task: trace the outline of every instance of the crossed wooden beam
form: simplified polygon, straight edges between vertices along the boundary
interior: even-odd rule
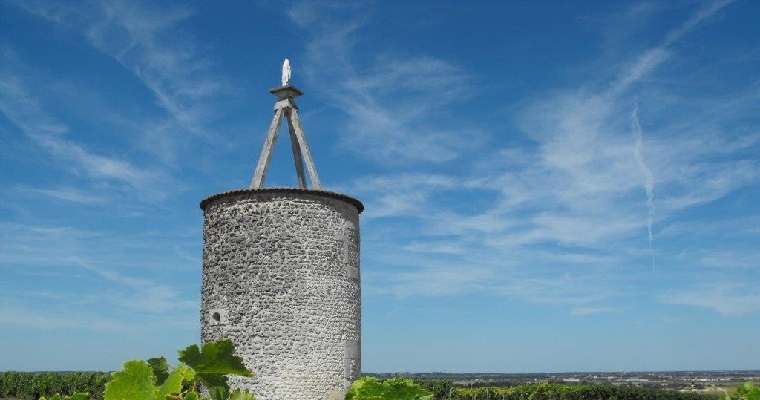
[[[272,154],[279,132],[283,117],[287,119],[296,169],[300,188],[307,189],[306,179],[304,172],[304,160],[314,189],[321,190],[321,185],[305,137],[298,115],[298,108],[293,99],[304,94],[301,90],[285,83],[281,87],[270,89],[270,92],[279,98],[274,107],[275,114],[272,121],[250,186],[251,189],[258,189],[262,188],[270,162]]]

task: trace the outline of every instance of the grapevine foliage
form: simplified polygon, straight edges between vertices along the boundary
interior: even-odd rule
[[[756,386],[752,381],[748,381],[742,385],[737,388],[735,393],[732,398],[728,393],[720,400],[760,400],[760,387]]]
[[[181,395],[183,382],[193,380],[194,372],[189,367],[182,365],[177,366],[166,378],[162,383],[158,384],[152,368],[146,361],[132,360],[124,363],[124,370],[114,373],[112,380],[107,384],[104,396],[105,400],[164,400],[171,395]]]
[[[165,358],[152,358],[147,361],[131,360],[124,363],[124,369],[113,374],[112,380],[106,385],[104,400],[200,400],[199,389],[201,385],[205,386],[213,400],[255,400],[252,394],[237,390],[231,393],[227,381],[226,374],[231,374],[249,377],[253,375],[244,366],[241,358],[234,355],[234,346],[229,339],[204,344],[202,353],[196,344],[180,351],[180,361],[186,362],[170,370]]]
[[[381,381],[373,377],[365,377],[356,380],[346,394],[345,400],[433,400],[433,393],[426,390],[411,380],[403,378],[395,378]]]
[[[230,397],[230,389],[227,383],[227,374],[231,374],[248,377],[252,376],[243,363],[242,359],[234,354],[234,346],[230,340],[223,340],[215,342],[204,343],[201,350],[197,345],[192,345],[179,352],[179,360],[192,368],[195,372],[197,378],[208,390],[213,400],[225,400]]]
[[[230,400],[255,400],[254,395],[249,392],[245,391],[241,391],[236,389],[236,390],[231,393],[229,399]]]
[[[169,367],[167,361],[164,357],[159,357],[155,358],[148,358],[147,362],[151,367],[156,378],[156,383],[160,385],[168,378],[169,374]]]

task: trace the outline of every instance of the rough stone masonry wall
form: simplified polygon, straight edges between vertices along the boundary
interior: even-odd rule
[[[294,189],[261,189],[230,192],[209,197],[201,203],[204,213],[203,275],[201,313],[202,342],[230,338],[247,367],[255,374],[254,378],[230,377],[231,387],[251,390],[258,400],[314,400],[340,398],[351,382],[360,376],[360,333],[359,214],[364,206],[353,198],[329,192]]]

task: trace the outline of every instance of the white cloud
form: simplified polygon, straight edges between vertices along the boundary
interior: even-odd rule
[[[400,271],[384,274],[371,273],[364,276],[369,292],[374,295],[389,294],[402,298],[409,296],[440,296],[475,293],[474,292],[487,292],[487,284],[494,275],[489,269],[470,265],[449,265],[443,266],[420,268],[408,271]]]
[[[571,315],[584,316],[595,314],[604,313],[610,313],[621,312],[623,309],[616,307],[576,307],[571,310]]]
[[[680,39],[685,35],[728,5],[734,2],[736,0],[720,0],[707,3],[699,10],[695,13],[684,23],[679,27],[668,33],[663,44],[665,46],[672,44]]]
[[[79,270],[82,262],[112,271],[120,270],[127,265],[139,276],[178,274],[176,281],[180,283],[189,272],[196,270],[199,261],[197,257],[189,257],[183,249],[196,246],[198,241],[197,234],[188,237],[183,230],[175,227],[158,227],[152,224],[144,231],[113,233],[106,224],[95,221],[94,228],[85,228],[83,222],[78,220],[69,225],[46,223],[26,223],[0,222],[0,239],[4,245],[0,247],[0,258],[4,267],[27,274],[38,274],[42,277],[53,279],[72,268]]]
[[[103,239],[103,233],[77,228],[62,226],[32,226],[23,224],[7,222],[0,222],[0,239],[4,244],[0,249],[0,257],[6,267],[18,265],[25,265],[32,268],[43,266],[70,266],[72,255],[87,250],[83,243],[93,243]]]
[[[697,27],[723,8],[735,0],[722,0],[709,3],[704,7],[695,13],[685,22],[675,29],[669,32],[660,45],[652,48],[642,53],[633,64],[624,69],[617,83],[612,87],[611,92],[617,94],[627,89],[633,84],[641,79],[663,63],[668,60],[672,53],[669,48],[684,36]]]
[[[706,253],[700,257],[697,262],[701,265],[718,268],[727,269],[760,269],[760,255],[753,248],[743,249],[738,247],[730,250],[710,248],[704,248],[699,253]]]
[[[102,204],[107,201],[106,196],[94,195],[73,187],[47,188],[37,188],[25,186],[19,186],[11,190],[15,193],[24,196],[42,196],[73,203],[86,204]]]
[[[8,299],[3,299],[3,311],[0,315],[0,325],[12,325],[50,330],[71,329],[81,329],[97,331],[118,332],[132,328],[129,324],[125,324],[113,319],[109,319],[88,315],[73,313],[69,310],[66,315],[62,315],[56,312],[47,312],[38,307],[19,307],[10,305]]]
[[[364,195],[369,199],[364,216],[369,219],[385,217],[393,217],[414,216],[422,214],[430,206],[429,202],[434,201],[435,193],[448,191],[457,188],[457,179],[451,176],[440,174],[404,173],[397,175],[368,176],[354,182],[349,192]]]
[[[760,312],[760,292],[757,291],[756,285],[750,286],[745,284],[727,283],[712,283],[682,290],[678,290],[663,294],[657,297],[661,303],[701,307],[711,309],[721,314],[728,316],[737,316]]]
[[[126,152],[137,150],[168,169],[177,170],[187,159],[187,151],[199,141],[207,147],[231,149],[227,136],[215,134],[208,129],[224,115],[224,106],[238,101],[232,96],[238,90],[218,73],[213,48],[199,44],[191,34],[192,18],[197,17],[193,9],[186,5],[149,3],[114,0],[99,0],[89,2],[19,1],[18,6],[34,16],[53,22],[55,29],[79,36],[105,57],[94,59],[111,66],[113,60],[124,69],[119,77],[113,78],[118,84],[100,91],[87,90],[82,85],[66,83],[60,76],[47,77],[54,85],[66,87],[68,92],[58,95],[81,109],[87,123],[97,126],[108,126],[124,135],[119,139],[128,144]],[[138,96],[134,98],[134,107],[125,111],[120,103],[121,98],[108,92],[130,81],[132,76],[153,96],[155,108]],[[132,173],[115,164],[108,165],[97,159],[83,160],[116,174]],[[57,147],[63,150],[68,147],[69,153],[76,153],[76,148],[70,145]],[[178,181],[172,184],[177,190],[185,188]],[[86,101],[93,96],[102,96],[96,100]]]
[[[111,301],[116,302],[120,308],[143,312],[162,313],[169,311],[185,309],[192,310],[198,309],[199,305],[197,301],[182,298],[180,292],[174,287],[170,285],[157,283],[150,279],[131,277],[109,269],[95,266],[81,260],[75,260],[77,265],[105,280],[125,288],[109,295],[103,292],[102,296],[109,296]]]
[[[125,185],[130,189],[135,189],[143,196],[153,199],[162,199],[166,195],[160,181],[167,179],[162,172],[138,166],[125,159],[110,155],[98,154],[78,143],[65,137],[70,131],[69,127],[44,111],[42,107],[34,97],[28,93],[20,79],[6,72],[0,75],[0,111],[22,131],[27,137],[53,157],[63,163],[70,173],[97,181],[109,181]]]
[[[470,77],[458,67],[444,60],[425,55],[406,58],[390,54],[379,54],[361,65],[355,60],[355,47],[360,46],[358,39],[366,18],[351,4],[319,4],[303,2],[294,5],[288,13],[292,20],[310,34],[311,38],[307,46],[305,66],[311,85],[320,89],[348,118],[345,131],[341,137],[341,148],[385,164],[403,164],[411,162],[441,163],[460,157],[462,152],[475,146],[478,133],[464,125],[451,127],[446,125],[444,110],[457,101],[467,98],[472,91]],[[337,20],[336,15],[343,15],[342,11],[352,15]]]
[[[79,167],[74,170],[97,179],[110,179],[124,182],[136,188],[144,187],[152,179],[152,175],[147,171],[141,170],[126,161],[95,154],[85,149],[80,145],[71,141],[52,136],[40,135],[27,131],[28,135],[54,156],[70,161]]]
[[[366,275],[373,294],[392,294],[397,296],[484,293],[517,297],[530,302],[569,305],[574,315],[626,311],[604,303],[627,296],[632,288],[639,284],[636,271],[651,273],[651,256],[657,249],[658,231],[666,241],[675,239],[667,232],[691,206],[707,204],[760,181],[760,164],[748,155],[757,145],[757,134],[739,135],[729,129],[738,112],[750,115],[758,110],[744,101],[737,107],[715,108],[709,93],[693,95],[689,100],[660,95],[663,90],[655,80],[647,80],[677,55],[669,48],[728,3],[719,1],[697,12],[658,45],[644,50],[628,64],[615,60],[617,80],[605,87],[581,87],[543,93],[523,103],[514,118],[521,131],[529,140],[522,149],[508,147],[486,150],[481,159],[447,174],[391,174],[358,180],[351,191],[379,201],[367,203],[368,220],[376,234],[364,238],[365,245],[383,250],[367,256],[371,266],[394,266],[387,273]],[[396,128],[385,108],[376,106],[384,92],[398,87],[400,78],[393,73],[363,76],[352,70],[351,81],[367,81],[353,87],[372,106],[360,120],[380,129]],[[694,119],[691,114],[667,112],[670,101],[687,101],[702,118]],[[352,44],[337,39],[335,45],[350,66]],[[756,255],[751,251],[736,259],[736,264],[751,265]],[[753,296],[738,296],[739,309],[749,309]],[[693,230],[704,240],[710,240],[709,228]],[[670,271],[682,268],[676,259],[668,258]],[[409,220],[402,228],[393,222],[397,216]],[[754,96],[748,92],[731,94],[744,99]],[[393,141],[384,132],[382,140]],[[434,111],[424,109],[430,119]],[[704,224],[721,224],[718,219]]]
[[[138,275],[145,273],[144,265],[135,258],[130,261],[137,275],[131,276],[115,270],[124,265],[124,261],[119,259],[121,253],[128,251],[126,243],[105,234],[68,227],[54,227],[32,226],[3,222],[0,226],[0,239],[4,244],[0,250],[0,254],[4,267],[28,274],[38,274],[41,282],[57,277],[53,275],[64,273],[66,277],[99,282],[85,292],[73,289],[76,299],[89,298],[102,304],[108,303],[118,305],[119,309],[156,313],[162,313],[174,310],[197,309],[197,300],[183,298],[185,294],[172,284],[157,283],[153,278],[149,279]],[[170,282],[182,281],[178,279]]]
[[[205,136],[203,125],[212,114],[213,102],[208,100],[230,90],[228,84],[212,73],[213,62],[196,49],[196,45],[182,32],[181,25],[194,14],[191,9],[183,7],[150,7],[127,1],[98,1],[90,3],[72,3],[62,4],[57,2],[38,1],[25,3],[21,6],[32,14],[83,33],[94,47],[116,60],[143,82],[154,93],[158,105],[165,109],[185,131]]]

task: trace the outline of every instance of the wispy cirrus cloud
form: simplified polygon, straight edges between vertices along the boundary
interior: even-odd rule
[[[0,314],[0,325],[11,325],[43,329],[48,330],[71,329],[82,329],[101,332],[119,332],[129,329],[129,324],[125,324],[113,319],[104,318],[99,316],[82,314],[78,313],[74,314],[62,315],[58,312],[45,311],[37,307],[26,307],[11,304],[8,298],[0,297],[3,302],[3,313]]]
[[[734,1],[735,0],[721,0],[707,3],[682,24],[668,33],[660,44],[645,51],[638,56],[635,61],[626,68],[623,69],[617,81],[610,89],[611,95],[616,95],[624,91],[648,74],[663,63],[667,61],[672,54],[670,47],[681,39],[687,34]],[[634,8],[638,9],[640,5],[635,5]]]
[[[97,218],[94,224],[79,220],[68,223],[36,222],[0,222],[0,237],[4,244],[0,250],[0,258],[6,272],[12,271],[31,276],[39,275],[40,279],[58,280],[62,275],[69,273],[71,278],[90,275],[79,264],[84,264],[112,271],[121,271],[128,266],[130,273],[138,278],[162,276],[161,280],[183,286],[194,278],[201,258],[196,252],[198,244],[197,235],[189,235],[175,226],[162,227],[154,225],[137,231],[114,233],[106,223],[98,223]]]
[[[150,279],[133,277],[118,272],[114,270],[96,266],[84,260],[71,260],[77,265],[105,280],[122,288],[118,292],[109,294],[101,293],[102,296],[107,296],[109,300],[118,303],[121,308],[142,312],[162,313],[175,310],[196,310],[200,307],[197,300],[184,298],[179,290],[170,284],[160,284]]]
[[[348,118],[345,132],[341,137],[341,147],[387,165],[412,162],[441,163],[460,157],[462,151],[473,147],[476,136],[474,131],[466,125],[452,127],[444,122],[444,110],[461,100],[468,98],[473,91],[472,78],[458,66],[444,60],[427,55],[403,57],[388,53],[378,54],[371,60],[360,63],[354,58],[355,48],[361,45],[360,33],[364,24],[368,23],[368,10],[346,4],[331,4],[300,2],[290,7],[288,14],[292,21],[311,35],[307,47],[305,69],[311,85],[319,88]]]
[[[46,189],[23,186],[19,186],[9,190],[9,191],[23,196],[28,195],[32,197],[39,196],[43,196],[67,202],[83,204],[101,204],[107,201],[107,197],[103,196],[95,195],[73,187],[63,187]]]
[[[618,307],[578,307],[571,310],[571,315],[582,316],[603,313],[612,313],[624,311]]]
[[[111,234],[65,226],[31,226],[15,223],[2,222],[0,226],[0,238],[5,244],[0,251],[0,257],[3,261],[3,275],[10,276],[29,274],[41,282],[51,279],[61,282],[68,280],[75,282],[98,282],[97,286],[88,284],[64,286],[60,293],[42,293],[39,287],[28,293],[22,290],[14,294],[4,294],[0,299],[3,303],[16,304],[20,310],[25,308],[24,304],[8,300],[14,297],[20,301],[24,299],[51,300],[59,307],[67,303],[72,310],[90,309],[97,303],[98,307],[114,306],[118,309],[133,312],[160,314],[180,310],[197,310],[198,302],[195,296],[187,297],[187,292],[181,289],[182,279],[174,279],[161,282],[154,278],[146,278],[143,269],[154,269],[159,260],[140,261],[138,256],[128,261],[135,273],[129,274],[120,271],[126,262],[121,258],[125,247],[140,247],[125,242]],[[34,325],[37,313],[33,312],[28,323]],[[23,318],[13,318],[15,324],[27,320]],[[78,327],[78,323],[60,327]],[[55,296],[64,297],[58,300]]]
[[[46,267],[69,266],[72,255],[80,253],[86,250],[86,243],[93,243],[103,240],[102,234],[95,231],[78,228],[62,226],[37,226],[8,222],[1,222],[0,238],[5,244],[0,250],[0,255],[6,268],[18,265],[26,265],[33,268]]]
[[[45,111],[40,103],[29,93],[20,79],[8,72],[0,73],[0,111],[29,139],[65,166],[69,173],[94,181],[104,181],[124,185],[131,190],[136,190],[143,195],[152,198],[162,198],[166,196],[160,186],[161,181],[167,179],[162,171],[137,165],[127,160],[116,156],[99,154],[66,137],[70,132],[70,127]],[[48,190],[47,194],[53,193]]]
[[[668,226],[693,207],[708,204],[760,181],[760,163],[751,155],[758,145],[757,131],[734,131],[733,122],[758,111],[756,102],[745,101],[756,96],[746,87],[730,96],[745,99],[734,107],[712,107],[724,101],[708,92],[662,95],[670,87],[650,79],[679,55],[678,43],[729,5],[729,0],[706,4],[664,36],[658,44],[634,54],[625,53],[594,70],[604,70],[611,79],[599,86],[597,77],[566,89],[543,92],[518,104],[512,119],[530,142],[522,148],[503,147],[485,151],[484,157],[452,173],[429,175],[394,174],[357,179],[350,191],[378,201],[367,204],[369,222],[377,234],[365,239],[384,250],[369,256],[373,264],[395,266],[383,274],[366,274],[372,293],[401,296],[476,293],[507,294],[530,301],[569,305],[574,316],[625,310],[609,303],[629,295],[657,252],[659,232],[666,241]],[[684,292],[650,299],[671,304],[693,304],[711,308],[720,307],[723,314],[755,312],[753,294],[739,296],[736,310],[692,300],[691,294],[697,294],[703,282],[695,278],[681,283]],[[350,67],[347,81],[368,79],[360,92],[371,110],[382,110],[383,76],[391,91],[397,86],[396,80],[380,74],[377,80],[358,74]],[[343,51],[337,59],[351,67],[350,47],[361,38],[354,29],[343,36],[319,35],[321,47],[334,42],[333,51]],[[387,137],[392,125],[379,118],[356,118],[378,128],[376,135]],[[661,256],[670,273],[689,267],[670,252]],[[755,261],[756,250],[743,249],[733,256],[743,265]],[[713,240],[708,226],[720,220],[705,222],[705,229],[689,232],[706,242]],[[394,230],[396,216],[416,220],[403,231]],[[715,291],[712,297],[719,305],[728,302],[728,292]],[[616,270],[624,277],[614,281],[607,279],[608,271]],[[392,261],[383,253],[394,252]],[[457,198],[458,205],[446,200]]]
[[[157,104],[165,110],[184,131],[206,136],[204,125],[214,114],[213,98],[231,90],[225,80],[212,72],[213,63],[182,31],[181,25],[195,14],[191,8],[176,5],[164,7],[117,0],[74,3],[62,3],[46,1],[20,1],[20,7],[39,17],[46,19],[68,29],[73,29],[82,33],[92,46],[115,60],[128,70],[153,92]]]
[[[224,115],[223,103],[235,101],[232,94],[239,94],[225,76],[218,74],[212,47],[202,44],[191,35],[192,19],[197,17],[193,5],[176,3],[168,4],[107,0],[62,3],[44,0],[20,1],[13,2],[31,15],[52,23],[55,29],[81,37],[82,44],[91,46],[101,57],[93,57],[114,75],[110,77],[114,84],[95,89],[58,77],[46,77],[57,89],[58,101],[73,102],[72,108],[78,108],[82,119],[92,126],[108,126],[123,133],[119,138],[131,152],[135,150],[155,161],[168,173],[175,172],[187,162],[187,154],[199,143],[225,149],[229,147],[227,138],[210,130]],[[135,85],[125,97],[119,91],[134,81],[142,85]],[[118,169],[119,165],[104,165],[103,160],[90,160],[102,168]],[[76,147],[69,145],[67,150],[58,145],[58,150],[76,152]],[[174,181],[174,188],[181,190],[185,187]],[[132,104],[125,105],[124,101],[128,96]],[[88,84],[86,78],[78,78]],[[100,64],[91,68],[102,68]],[[47,143],[52,147],[57,143]]]
[[[370,201],[367,205],[366,218],[415,216],[422,214],[431,201],[435,201],[434,194],[438,192],[444,192],[452,190],[458,187],[458,178],[449,175],[439,174],[410,173],[392,176],[388,175],[371,176],[363,178],[350,188],[350,192],[360,194],[367,194]]]
[[[727,316],[735,316],[744,315],[760,311],[760,293],[754,285],[730,282],[728,283],[719,283],[701,284],[692,288],[669,291],[658,296],[658,300],[663,303],[700,307],[710,309]]]
[[[104,314],[99,307],[107,304],[107,298],[101,294],[84,293],[80,290],[78,291],[55,293],[27,291],[0,291],[0,301],[3,305],[3,311],[0,315],[0,326],[17,326],[47,330],[75,330],[118,333],[134,332],[134,322],[125,319],[125,314],[139,314],[141,330],[170,328],[175,329],[190,330],[195,328],[194,324],[189,323],[184,311],[191,311],[181,307],[171,306],[171,302],[177,300],[152,297],[147,298],[143,301],[168,300],[168,302],[148,307],[131,306],[120,308],[120,312]],[[189,307],[197,308],[198,304],[194,303]]]
[[[585,272],[571,274],[559,269],[543,266],[539,271],[527,271],[523,264],[525,254],[518,255],[502,253],[488,260],[463,257],[457,261],[442,260],[434,256],[435,248],[431,248],[427,253],[414,255],[400,254],[394,260],[403,260],[403,264],[381,272],[377,271],[363,272],[363,278],[369,295],[391,295],[400,299],[417,296],[434,297],[475,294],[535,304],[571,307],[575,310],[587,310],[588,312],[573,312],[577,315],[587,315],[597,312],[621,311],[616,307],[605,306],[609,301],[621,298],[625,294],[622,286],[604,277]],[[514,265],[504,259],[510,256],[516,258]],[[541,261],[536,260],[536,264],[540,265]],[[471,246],[467,251],[473,251]],[[457,257],[462,254],[454,253]]]

